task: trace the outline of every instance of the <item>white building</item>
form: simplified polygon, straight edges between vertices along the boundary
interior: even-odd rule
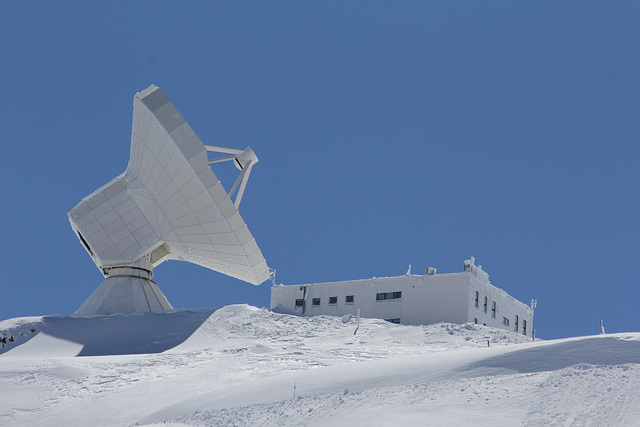
[[[422,325],[443,322],[462,324],[468,322],[514,331],[531,337],[533,329],[533,309],[512,297],[489,282],[488,274],[474,264],[474,257],[464,262],[464,272],[437,275],[435,268],[428,268],[425,275],[411,275],[348,281],[299,285],[278,285],[271,288],[271,310],[275,312],[294,314],[303,316],[326,315],[343,316],[349,314],[356,315],[359,308],[361,317],[384,319],[391,322],[412,325]]]

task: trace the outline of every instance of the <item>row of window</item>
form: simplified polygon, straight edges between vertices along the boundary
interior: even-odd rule
[[[527,335],[527,328],[526,321],[524,318],[522,321],[522,329],[521,331],[523,335]],[[519,316],[515,314],[515,324],[514,331],[516,332],[520,332],[518,328],[519,326]],[[510,325],[510,319],[506,317],[503,316],[503,325],[508,326]],[[478,319],[474,317],[474,323],[478,325]],[[484,326],[487,326],[486,323],[483,323]]]
[[[495,301],[491,301],[491,314],[492,318],[496,318],[496,312],[497,306]],[[484,295],[483,308],[483,312],[487,314],[488,308],[488,297]],[[475,291],[475,307],[479,309],[480,296],[479,291]],[[515,320],[514,331],[519,333],[519,316],[515,314]],[[526,320],[523,319],[522,324],[522,334],[526,335]],[[510,325],[510,319],[503,316],[503,325],[508,326]],[[477,318],[474,318],[475,323],[478,324]]]
[[[496,318],[496,312],[497,306],[495,301],[492,301],[491,307],[492,315],[493,318]],[[488,297],[484,296],[483,312],[487,314],[488,306]],[[479,309],[479,291],[475,291],[475,307]]]
[[[401,291],[377,293],[376,298],[377,301],[400,299],[402,295]],[[496,313],[497,307],[495,301],[491,301],[492,318],[496,318]],[[354,304],[354,295],[347,295],[345,298],[345,304]],[[312,298],[312,307],[319,307],[321,302],[321,298]],[[519,316],[515,314],[514,331],[519,332]],[[338,296],[329,297],[329,305],[337,305]],[[483,312],[487,313],[488,309],[488,297],[484,296]],[[475,307],[479,309],[479,292],[475,290]],[[304,299],[296,299],[295,304],[296,307],[304,307]],[[522,334],[526,335],[526,320],[522,319]],[[503,325],[508,326],[510,325],[510,319],[503,316]],[[384,319],[387,321],[394,323],[400,323],[400,318],[395,318],[393,319]],[[478,319],[474,317],[474,323],[478,325]],[[486,326],[486,322],[482,324]]]
[[[401,290],[395,292],[377,293],[376,300],[379,301],[387,300],[400,299],[402,294]],[[354,304],[354,295],[347,295],[345,298],[345,304],[351,305]],[[338,296],[333,296],[329,298],[329,305],[337,305],[338,301]],[[312,306],[316,307],[320,306],[321,298],[312,298]],[[295,304],[296,307],[304,307],[304,299],[296,299]]]
[[[354,304],[354,295],[347,295],[345,298],[345,304],[351,305]],[[337,305],[337,301],[338,297],[336,296],[332,296],[334,297],[329,297],[329,305]],[[312,298],[312,306],[320,306],[321,298]],[[304,305],[304,299],[296,299],[295,304],[296,307],[303,307]]]

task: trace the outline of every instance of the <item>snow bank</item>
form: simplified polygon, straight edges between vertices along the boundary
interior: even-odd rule
[[[38,358],[44,355],[60,357],[158,353],[174,347],[186,340],[212,313],[177,312],[175,313],[146,313],[110,316],[78,317],[48,317],[16,319],[16,325],[9,331],[22,330],[26,338],[28,330],[38,333],[30,336],[18,345],[8,345],[3,349],[10,357],[31,357]],[[0,328],[0,336],[4,333]],[[8,331],[3,334],[14,333]]]
[[[306,318],[279,314],[239,304],[211,312],[188,312],[83,318],[29,318],[0,322],[0,333],[30,330],[37,325],[36,333],[0,356],[0,424],[23,425],[276,425],[519,425],[568,424],[591,425],[638,425],[640,401],[635,389],[640,382],[640,334],[625,334],[532,342],[517,334],[475,325],[404,326],[373,319],[363,319],[355,336],[356,320],[322,316]]]
[[[5,320],[0,322],[0,355],[25,343],[37,335],[37,333],[41,327],[43,321],[43,317],[39,316],[37,317],[25,317]]]

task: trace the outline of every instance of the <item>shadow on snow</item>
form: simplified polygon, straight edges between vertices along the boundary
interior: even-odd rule
[[[531,373],[557,370],[580,364],[597,365],[620,365],[632,363],[636,364],[640,363],[640,340],[626,340],[619,337],[609,336],[602,336],[550,344],[521,350],[481,360],[474,363],[464,368],[464,370],[484,370],[488,368],[501,369],[522,373]]]
[[[142,313],[126,315],[99,316],[86,318],[70,317],[45,317],[40,328],[41,332],[54,337],[83,345],[82,349],[76,356],[93,356],[160,353],[175,347],[187,340],[206,320],[213,312],[186,312],[168,313]]]

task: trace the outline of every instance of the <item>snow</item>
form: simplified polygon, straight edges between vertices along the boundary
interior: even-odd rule
[[[536,342],[514,333],[472,324],[440,324],[425,326],[402,326],[374,319],[362,319],[355,335],[356,319],[324,316],[301,318],[244,305],[234,305],[212,312],[151,313],[92,317],[43,317],[12,319],[0,323],[0,336],[13,335],[15,339],[0,350],[0,425],[225,425],[481,425],[640,425],[640,333],[605,335]]]

